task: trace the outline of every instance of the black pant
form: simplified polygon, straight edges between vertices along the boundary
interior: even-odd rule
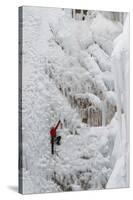
[[[59,137],[56,137],[56,144],[59,145],[60,145],[61,136],[57,136]]]
[[[54,154],[54,137],[51,137],[51,153]]]
[[[51,153],[54,154],[54,143],[55,141],[57,145],[60,145],[61,136],[59,136],[55,138],[53,137],[51,137]]]

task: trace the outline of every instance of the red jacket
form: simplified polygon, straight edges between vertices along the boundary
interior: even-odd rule
[[[53,126],[50,131],[51,138],[52,137],[56,137],[56,130]]]
[[[60,123],[60,120],[59,120],[56,126],[57,127],[52,127],[50,131],[51,138],[52,137],[56,137],[56,131]]]

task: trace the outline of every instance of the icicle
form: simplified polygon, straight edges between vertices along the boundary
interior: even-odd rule
[[[101,102],[102,106],[101,104],[102,110],[102,126],[105,126],[106,124],[106,99],[105,99]]]

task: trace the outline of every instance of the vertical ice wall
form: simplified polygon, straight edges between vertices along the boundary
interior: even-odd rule
[[[117,107],[118,115],[119,127],[119,131],[116,136],[114,148],[113,153],[114,169],[112,174],[107,185],[108,188],[117,187],[127,187],[129,183],[129,14],[126,18],[124,25],[122,34],[115,39],[114,44],[114,49],[112,55],[113,67],[113,71],[115,79],[115,88],[117,96]]]

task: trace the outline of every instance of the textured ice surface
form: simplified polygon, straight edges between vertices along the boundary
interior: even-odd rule
[[[113,63],[111,58],[111,54],[113,47],[113,40],[119,35],[122,30],[122,25],[105,18],[101,14],[93,15],[91,21],[80,21],[69,18],[66,10],[51,8],[29,7],[23,7],[23,87],[23,99],[22,103],[23,121],[23,185],[24,193],[56,192],[58,191],[99,189],[106,188],[109,179],[108,187],[120,187],[118,180],[122,180],[123,171],[118,175],[118,167],[123,167],[123,160],[119,160],[115,163],[117,153],[114,147],[119,129],[119,118],[116,112],[115,108],[117,104],[117,97],[114,85],[114,76],[112,70]],[[63,129],[58,130],[62,136],[61,145],[55,147],[55,155],[51,155],[50,137],[49,133],[51,126],[55,125],[60,118],[63,124]],[[117,180],[114,177],[120,176]]]

